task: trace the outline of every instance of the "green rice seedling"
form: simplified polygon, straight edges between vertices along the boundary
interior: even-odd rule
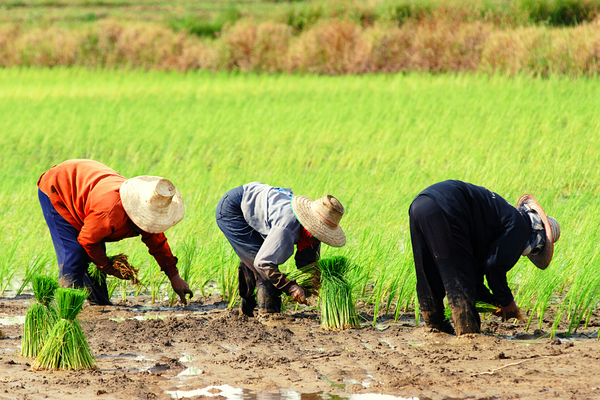
[[[27,285],[31,282],[33,278],[39,274],[42,269],[49,263],[50,256],[48,254],[42,255],[38,254],[33,256],[25,268],[25,275],[20,286],[16,291],[15,296],[17,296],[21,294]]]
[[[59,288],[56,292],[60,320],[54,326],[32,366],[33,370],[54,370],[58,369],[69,370],[95,369],[95,361],[90,351],[87,341],[79,323],[76,318],[89,294],[86,290],[79,289]]]
[[[497,306],[488,303],[482,302],[476,302],[476,311],[483,314],[496,312],[501,309]],[[451,311],[450,307],[446,307],[444,311],[444,315],[446,319],[451,319],[452,317]]]
[[[25,357],[36,357],[41,349],[49,334],[51,329],[58,319],[58,313],[53,303],[55,292],[58,287],[58,282],[54,279],[50,277],[42,275],[35,275],[32,280],[32,285],[36,302],[31,306],[27,312],[23,329],[21,355]]]
[[[360,326],[352,297],[352,288],[346,279],[346,275],[352,267],[350,265],[346,258],[342,256],[337,256],[320,260],[318,264],[321,270],[321,287],[319,292],[321,311],[321,328],[328,330],[355,328]]]
[[[286,276],[288,279],[296,281],[297,284],[304,289],[307,298],[308,297],[318,293],[321,283],[321,271],[318,262],[315,262],[300,268],[293,269],[292,271],[286,274]]]

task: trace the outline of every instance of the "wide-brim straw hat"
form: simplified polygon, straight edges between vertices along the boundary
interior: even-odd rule
[[[527,256],[534,265],[542,270],[546,269],[552,260],[554,249],[554,243],[560,239],[560,226],[556,218],[548,217],[535,197],[529,194],[525,194],[517,201],[517,209],[526,203],[532,210],[533,208],[541,218],[544,225],[546,236],[545,245],[539,253],[534,255],[530,254]]]
[[[154,176],[138,176],[125,181],[120,188],[120,197],[124,208],[129,218],[142,230],[149,233],[160,233],[165,231],[179,222],[184,217],[184,203],[181,195],[172,182],[165,178]]]
[[[341,202],[330,194],[317,200],[312,200],[304,196],[296,196],[292,197],[292,210],[304,228],[312,235],[324,243],[334,247],[341,247],[346,244],[346,236],[339,224],[344,214],[344,207]]]
[[[335,197],[328,195],[316,200],[303,196],[293,195],[291,202],[293,211],[299,221],[306,230],[313,236],[322,242],[334,247],[340,247],[345,245],[346,241],[345,235],[339,223],[345,211],[343,206]]]

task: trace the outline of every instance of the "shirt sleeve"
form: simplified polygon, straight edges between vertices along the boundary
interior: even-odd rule
[[[178,260],[172,253],[164,233],[154,234],[142,232],[142,240],[148,248],[150,254],[154,257],[161,269],[167,276],[169,279],[178,274],[178,270],[176,266]]]
[[[527,239],[528,233],[526,230],[516,228],[512,223],[496,241],[492,243],[485,264],[485,273],[489,287],[499,303],[503,306],[509,305],[514,299],[511,291],[508,285],[506,274],[516,263],[520,257]]]
[[[263,278],[270,280],[275,287],[287,293],[293,282],[286,278],[284,274],[279,271],[278,266],[284,263],[293,255],[295,241],[297,234],[290,229],[274,226],[270,231],[255,258],[254,264],[257,271]]]
[[[112,267],[112,264],[107,256],[103,246],[104,239],[112,234],[113,230],[110,220],[107,214],[103,212],[91,213],[86,218],[78,236],[78,241],[90,257],[92,261],[98,268],[103,269],[107,267]]]

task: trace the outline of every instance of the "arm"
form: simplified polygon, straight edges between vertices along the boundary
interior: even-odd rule
[[[489,287],[501,306],[505,307],[510,305],[514,300],[511,290],[508,286],[506,274],[516,263],[520,257],[528,237],[528,230],[516,228],[514,225],[510,225],[503,233],[491,246],[485,264],[485,273]]]
[[[166,274],[170,281],[173,289],[180,297],[180,299],[185,306],[187,303],[186,298],[186,294],[189,294],[190,300],[193,296],[193,293],[186,282],[180,277],[176,265],[178,261],[172,253],[164,233],[152,234],[146,232],[142,232],[142,241],[147,245],[149,252],[155,259],[161,268],[162,271]]]
[[[100,269],[109,274],[113,271],[112,264],[107,255],[103,247],[104,239],[109,236],[113,231],[109,218],[105,213],[92,213],[86,217],[84,224],[78,235],[78,241],[90,257],[93,263]]]
[[[294,252],[294,248],[295,236],[294,232],[289,229],[273,226],[270,231],[255,258],[254,265],[258,273],[264,278],[270,280],[275,287],[289,294],[290,289],[296,283],[286,278],[279,270],[278,266],[284,263],[291,257]]]
[[[316,242],[301,251],[296,251],[295,256],[295,262],[297,268],[301,268],[313,263],[320,259],[320,254],[321,242]]]

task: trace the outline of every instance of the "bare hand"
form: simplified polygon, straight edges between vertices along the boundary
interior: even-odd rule
[[[177,274],[170,279],[173,290],[179,295],[181,302],[185,305],[187,305],[186,294],[189,294],[189,299],[193,298],[193,293],[186,282]]]
[[[523,319],[522,318],[518,307],[514,301],[512,301],[509,305],[505,306],[501,306],[501,309],[495,312],[494,315],[500,316],[502,319],[502,321],[506,321],[511,318],[515,318],[519,320]]]
[[[304,291],[301,287],[297,285],[293,285],[290,289],[288,294],[296,301],[301,304],[309,305],[308,304]]]

